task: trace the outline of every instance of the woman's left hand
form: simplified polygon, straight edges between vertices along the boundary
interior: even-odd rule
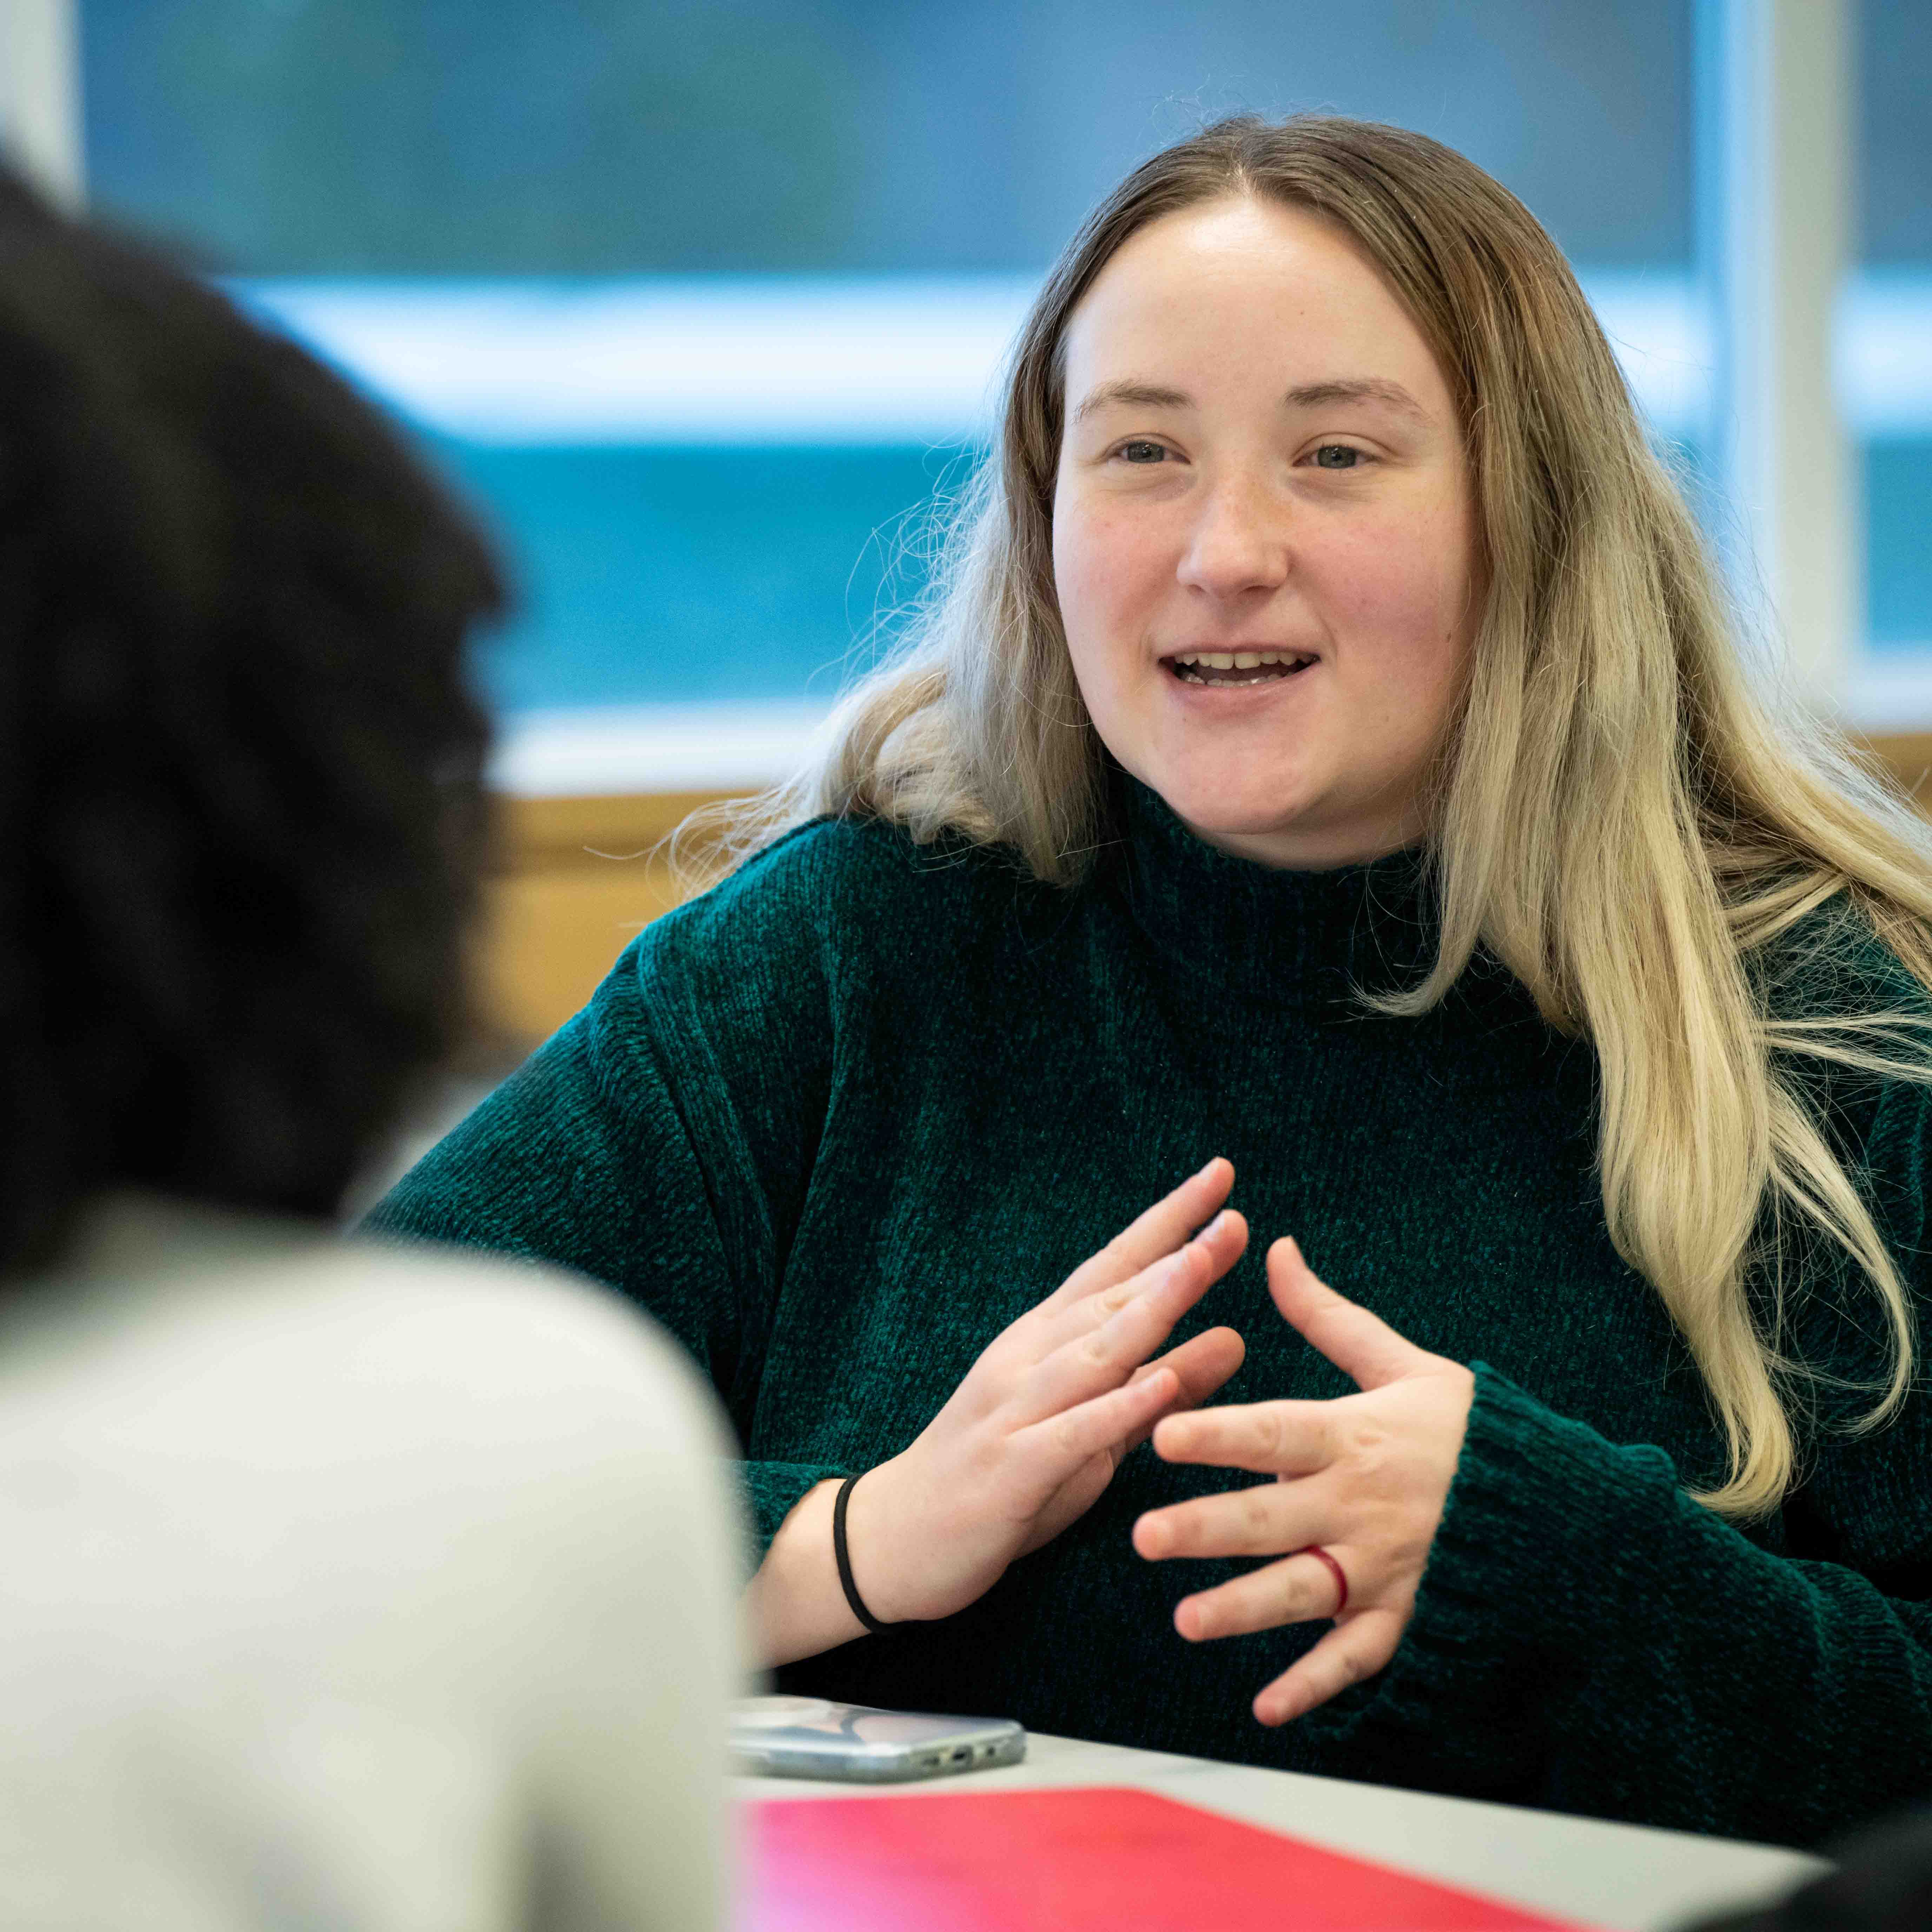
[[[1284,1318],[1358,1383],[1363,1393],[1329,1401],[1272,1401],[1168,1416],[1155,1429],[1152,1445],[1164,1460],[1274,1474],[1277,1483],[1246,1486],[1146,1513],[1135,1524],[1133,1546],[1147,1558],[1279,1556],[1280,1559],[1179,1603],[1174,1620],[1181,1636],[1193,1642],[1333,1617],[1336,1627],[1256,1697],[1252,1709],[1261,1723],[1276,1726],[1304,1714],[1388,1664],[1406,1627],[1462,1444],[1475,1382],[1466,1366],[1423,1351],[1317,1279],[1290,1239],[1276,1242],[1267,1257],[1270,1292]],[[1330,1568],[1307,1550],[1325,1548],[1348,1579],[1346,1609],[1336,1617],[1340,1590]]]

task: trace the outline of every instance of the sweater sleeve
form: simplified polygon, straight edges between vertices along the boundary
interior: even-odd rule
[[[1477,1391],[1465,1444],[1409,1630],[1384,1677],[1340,1701],[1330,1723],[1390,1779],[1425,1732],[1432,1758],[1464,1790],[1514,1794],[1554,1808],[1748,1838],[1808,1845],[1932,1792],[1932,1391],[1922,1371],[1902,1414],[1880,1431],[1821,1440],[1774,1534],[1759,1540],[1690,1498],[1661,1449],[1616,1444],[1477,1363]],[[1924,1089],[1897,1084],[1880,1102],[1867,1164],[1876,1207],[1928,1329],[1924,1185],[1932,1108]],[[1865,1379],[1878,1367],[1871,1310],[1840,1304],[1820,1330],[1858,1340],[1821,1366]]]
[[[798,875],[812,869],[795,854],[788,865],[762,859],[711,894],[655,922],[627,950],[588,1005],[412,1168],[368,1217],[368,1232],[380,1236],[470,1245],[571,1268],[616,1290],[653,1316],[692,1357],[717,1392],[742,1442],[748,1438],[761,1382],[772,1306],[823,1120],[829,1084],[831,1022],[823,943],[799,904]],[[752,1461],[741,1466],[759,1552],[804,1493],[841,1469]]]

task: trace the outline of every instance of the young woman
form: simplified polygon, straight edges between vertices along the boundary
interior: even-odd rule
[[[1692,524],[1566,263],[1522,206],[1463,158],[1400,130],[1304,118],[1226,122],[1154,158],[1100,208],[1048,280],[1017,346],[1000,448],[908,651],[852,696],[830,755],[740,828],[748,862],[637,942],[586,1010],[400,1186],[382,1226],[565,1261],[638,1297],[703,1360],[738,1425],[764,1552],[752,1603],[785,1686],[876,1703],[1000,1712],[1042,1729],[1755,1838],[1807,1841],[1932,1786],[1932,1427],[1913,1338],[1924,1298],[1932,853],[1910,807],[1753,692]],[[1209,1154],[1218,1157],[1137,1220],[1136,1208]],[[1250,1221],[1270,1238],[1264,1276],[1242,1258]]]
[[[723,1713],[735,1676],[738,1549],[714,1404],[672,1346],[614,1298],[544,1270],[335,1239],[344,1190],[380,1150],[402,1099],[460,1037],[460,956],[483,850],[485,722],[466,686],[466,637],[500,602],[487,550],[388,427],[337,376],[145,251],[56,215],[0,171],[0,1530],[13,1575],[0,1600],[0,1924],[126,1932],[253,1932],[262,1928],[718,1926],[727,1919]]]

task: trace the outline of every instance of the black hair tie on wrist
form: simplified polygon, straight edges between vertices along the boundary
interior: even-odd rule
[[[850,1493],[860,1477],[855,1475],[844,1478],[837,1493],[834,1505],[832,1534],[835,1557],[840,1581],[850,1607],[869,1633],[878,1634],[889,1628],[874,1617],[862,1600],[854,1578],[847,1539],[847,1513]]]

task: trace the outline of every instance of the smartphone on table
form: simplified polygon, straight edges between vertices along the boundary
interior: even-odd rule
[[[729,1742],[734,1770],[753,1774],[873,1783],[908,1781],[1018,1762],[1025,1756],[1026,1732],[1014,1720],[890,1711],[802,1696],[777,1695],[738,1700],[731,1708]]]

